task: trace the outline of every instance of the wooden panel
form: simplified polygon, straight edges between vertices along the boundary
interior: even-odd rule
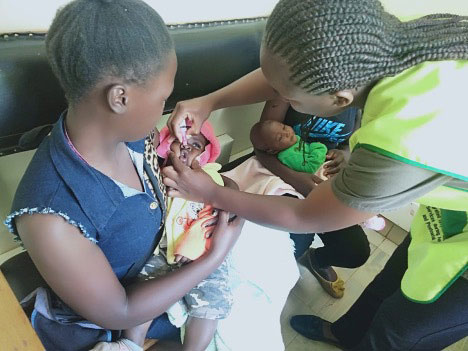
[[[153,339],[146,339],[144,343],[143,349],[145,350],[149,350],[150,347],[154,346],[157,342],[157,340]]]
[[[21,351],[25,350],[32,351],[43,351],[45,350],[37,336],[28,319],[15,297],[2,272],[0,270],[0,343],[2,351]]]

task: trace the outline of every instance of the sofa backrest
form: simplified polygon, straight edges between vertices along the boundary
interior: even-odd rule
[[[50,131],[47,127],[55,122],[66,107],[65,97],[57,80],[53,75],[46,58],[44,40],[46,35],[37,33],[17,34],[13,33],[0,35],[0,156],[35,148],[41,140]],[[262,18],[211,22],[168,26],[175,43],[178,60],[178,69],[173,93],[166,104],[165,113],[170,112],[178,101],[206,94],[226,85],[253,70],[259,67],[259,50],[266,19]],[[37,131],[32,138],[20,138],[33,129]]]

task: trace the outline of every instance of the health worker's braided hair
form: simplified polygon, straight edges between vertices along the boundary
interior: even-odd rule
[[[468,17],[449,14],[441,14],[431,15],[407,22],[402,22],[396,17],[386,12],[378,0],[281,0],[276,6],[267,22],[263,45],[273,54],[283,58],[288,65],[291,74],[290,81],[305,91],[315,95],[355,88],[388,76],[394,76],[406,69],[425,61],[468,59]]]

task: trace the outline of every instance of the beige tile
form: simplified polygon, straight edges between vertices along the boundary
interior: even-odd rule
[[[386,238],[378,248],[383,251],[389,255],[393,254],[393,253],[397,246],[395,243],[387,239]]]
[[[296,285],[291,294],[281,316],[283,338],[286,346],[286,351],[335,351],[340,349],[325,343],[313,341],[303,337],[294,331],[289,324],[289,320],[292,315],[299,314],[313,314],[318,315],[326,320],[334,321],[347,311],[351,305],[352,305],[375,275],[379,273],[397,246],[390,238],[384,238],[378,233],[366,230],[371,246],[371,255],[366,263],[361,267],[357,269],[336,268],[340,277],[346,281],[346,288],[344,297],[341,299],[335,299],[330,297],[326,294],[313,276],[304,267],[300,266],[301,278]],[[468,351],[468,337],[448,347],[443,351]]]
[[[364,266],[364,267],[368,272],[369,274],[374,275],[375,275],[381,271],[387,262],[391,255],[390,250],[385,250],[380,247],[375,250],[375,251],[371,256]]]
[[[282,331],[283,341],[286,347],[297,335],[297,331],[296,333],[291,327],[289,321],[292,316],[299,314],[313,314],[317,313],[299,299],[293,292],[291,292],[286,303],[284,307],[280,318]]]
[[[311,340],[304,337],[298,334],[294,340],[286,347],[286,351],[307,351],[311,350],[316,351],[335,351],[340,349],[332,345],[325,343]]]
[[[468,337],[467,337],[463,339],[462,339],[456,343],[444,349],[443,351],[468,351]]]
[[[286,320],[281,320],[281,331],[284,345],[287,349],[287,347],[294,339],[298,334],[298,333],[293,330],[290,325],[289,320],[288,318],[288,320],[284,319]]]
[[[297,305],[297,298],[291,293],[283,309],[280,320],[281,324],[281,329],[284,345],[286,346],[295,338],[297,334],[291,327],[289,323],[289,319],[290,319],[292,315],[297,314],[296,310],[302,310]],[[304,306],[302,302],[300,303]]]
[[[340,278],[346,283],[357,270],[357,268],[351,268],[337,267],[333,267],[337,273]]]
[[[461,346],[460,350],[467,351],[468,349],[468,336],[466,337],[459,342],[460,348]]]
[[[460,341],[460,345],[461,345],[463,351],[467,351],[468,349],[468,336],[466,337]]]
[[[319,310],[320,316],[325,319],[330,321],[334,321],[347,311],[360,295],[365,288],[384,267],[396,245],[387,240],[390,243],[383,246],[386,251],[379,248],[376,248],[371,255],[368,260],[362,267],[355,269],[352,275],[346,282],[346,288],[345,293],[342,299],[330,299],[328,303]],[[384,244],[385,240],[384,241],[380,246]]]
[[[319,312],[319,316],[324,319],[331,322],[335,321],[345,313],[348,311],[348,310],[360,295],[364,289],[364,286],[352,280],[346,285],[346,289],[344,295],[341,299],[330,299],[328,303],[322,307],[322,308]]]
[[[383,268],[391,255],[386,252],[382,251],[380,248],[376,248],[371,254],[367,262],[354,273],[348,284],[358,283],[364,287],[368,285],[374,278]]]
[[[372,254],[375,250],[377,247],[377,246],[371,243],[369,243],[370,249],[370,254]]]
[[[392,228],[394,225],[394,223],[387,219],[388,218],[382,217],[385,219],[386,225],[382,230],[378,231],[381,235],[386,236]]]
[[[300,300],[306,304],[313,310],[317,312],[326,304],[331,297],[326,293],[318,282],[316,278],[303,266],[299,265],[301,276],[292,291]]]
[[[365,228],[363,228],[364,232],[365,232],[370,243],[376,246],[377,247],[385,240],[385,236],[371,229]]]
[[[403,241],[408,234],[408,232],[396,225],[393,226],[393,227],[387,235],[387,239],[391,240],[394,243],[398,245]]]
[[[371,255],[377,247],[385,240],[384,236],[378,232],[371,229],[365,228],[363,228],[367,236],[369,242],[370,250]]]

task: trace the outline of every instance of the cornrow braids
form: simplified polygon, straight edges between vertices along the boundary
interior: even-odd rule
[[[449,14],[440,14],[430,15],[407,22],[402,22],[396,17],[386,12],[378,0],[281,0],[276,6],[267,22],[263,45],[273,54],[283,58],[288,65],[291,75],[290,79],[293,84],[312,94],[332,93],[340,90],[355,88],[388,76],[393,76],[421,62],[430,61],[468,59],[468,17]]]
[[[311,115],[304,121],[300,124],[300,141],[298,147],[298,151],[302,150],[303,160],[303,166],[305,166],[307,162],[306,156],[307,156],[306,148],[305,147],[306,141],[309,137],[310,133],[313,129],[313,125],[312,121],[315,116]]]
[[[74,0],[58,11],[46,36],[46,49],[49,62],[53,71],[64,90],[69,103],[76,103],[103,78],[109,76],[120,78],[129,83],[142,84],[163,69],[169,54],[173,49],[173,43],[164,22],[154,9],[142,1],[138,0]]]

